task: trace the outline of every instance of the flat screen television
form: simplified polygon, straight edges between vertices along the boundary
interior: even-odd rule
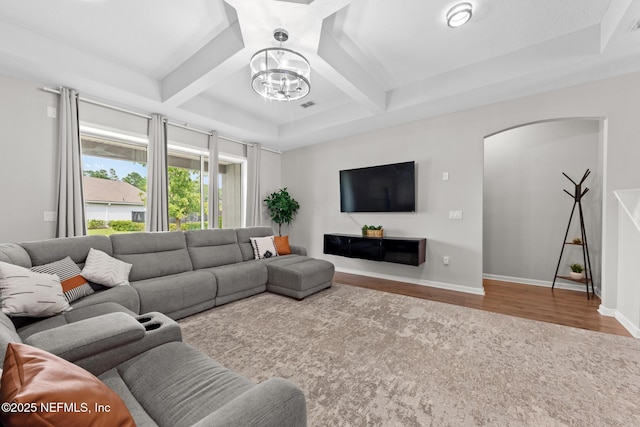
[[[341,212],[415,212],[415,161],[340,171],[340,200]]]

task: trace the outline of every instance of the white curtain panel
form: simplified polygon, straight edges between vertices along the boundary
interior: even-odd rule
[[[219,216],[219,211],[218,207],[219,203],[219,182],[218,178],[219,162],[218,137],[218,133],[214,130],[208,139],[209,149],[209,172],[208,205],[208,228],[218,228]]]
[[[166,120],[161,116],[157,114],[153,114],[149,123],[149,133],[148,131],[149,142],[147,156],[147,185],[146,218],[145,227],[146,231],[169,231],[168,204],[168,184],[167,161],[167,139]]]
[[[246,224],[248,226],[258,226],[262,225],[262,201],[260,195],[260,162],[261,148],[259,143],[254,143],[247,146],[247,162],[248,166],[247,177],[247,201]]]
[[[86,229],[84,205],[82,159],[79,130],[78,109],[78,95],[76,91],[66,88],[60,88],[59,115],[59,154],[57,224],[56,237],[66,237],[86,235]]]

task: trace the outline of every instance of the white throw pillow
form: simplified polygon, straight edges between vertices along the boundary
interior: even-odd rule
[[[124,286],[129,285],[129,276],[132,266],[131,264],[116,259],[101,251],[91,248],[87,256],[84,267],[82,271],[82,276],[92,282],[108,287]]]
[[[274,236],[268,236],[266,237],[250,238],[251,243],[253,250],[255,259],[270,258],[278,255],[274,240]]]
[[[0,287],[1,309],[3,313],[10,316],[29,317],[48,317],[65,312],[71,309],[64,295],[59,276],[33,272],[26,268],[0,261]]]

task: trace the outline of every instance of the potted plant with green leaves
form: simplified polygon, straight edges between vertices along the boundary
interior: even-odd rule
[[[272,221],[278,224],[278,232],[279,236],[282,236],[281,231],[281,227],[283,223],[290,224],[294,217],[300,207],[299,203],[289,195],[286,187],[276,192],[274,192],[264,199]]]
[[[584,267],[579,263],[575,263],[570,265],[571,272],[570,273],[570,277],[575,280],[580,280],[584,278],[585,276],[584,271]]]
[[[364,225],[362,228],[362,232],[363,236],[368,237],[383,237],[383,228],[381,225],[377,226],[369,225]]]

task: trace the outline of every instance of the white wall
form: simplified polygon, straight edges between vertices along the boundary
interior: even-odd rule
[[[640,189],[615,191],[619,202],[618,211],[619,215],[618,242],[619,247],[618,270],[619,275],[617,305],[614,315],[636,338],[640,338],[640,288],[639,284],[640,270],[640,224]]]
[[[617,297],[617,207],[612,193],[614,189],[640,187],[637,161],[640,156],[640,122],[634,100],[640,96],[640,72],[609,79],[420,121],[286,152],[283,157],[283,183],[301,203],[301,210],[292,227],[292,241],[307,247],[311,255],[330,259],[340,269],[358,270],[364,274],[392,275],[402,279],[458,285],[482,290],[482,253],[483,249],[482,222],[483,143],[486,136],[524,124],[561,118],[604,118],[603,216],[602,291],[603,308],[615,308]],[[390,235],[427,237],[427,264],[421,267],[409,267],[323,255],[323,234],[334,232],[358,233],[357,225],[346,215],[339,212],[338,169],[393,162],[403,160],[416,160],[418,164],[418,210],[417,214],[352,215],[357,223],[382,223]],[[449,209],[464,209],[464,219],[460,221],[447,219]],[[445,268],[440,261],[443,254],[451,256],[451,264]],[[447,170],[451,176],[448,181],[441,181],[441,174]]]
[[[0,210],[0,243],[15,242],[53,238],[55,234],[55,222],[44,222],[44,211],[56,211],[56,182],[55,173],[57,166],[57,119],[47,118],[47,106],[57,107],[59,96],[37,89],[43,85],[0,75],[0,144],[0,192],[2,199]],[[122,131],[131,136],[146,137],[146,119],[80,102],[80,117],[82,122],[104,130],[115,130]],[[281,187],[280,154],[262,151],[261,174],[264,184],[262,193],[265,197],[270,192]],[[169,126],[170,143],[206,149],[206,136],[200,134]],[[219,149],[221,153],[242,157],[247,157],[244,145],[220,139]],[[269,224],[267,215],[264,224]]]
[[[383,277],[390,276],[409,281],[477,292],[482,292],[482,247],[478,244],[482,238],[482,169],[483,143],[461,144],[456,141],[456,130],[462,131],[461,140],[470,141],[473,135],[469,133],[449,116],[422,121],[287,152],[283,156],[283,185],[288,187],[293,197],[300,201],[301,207],[298,217],[292,224],[291,241],[306,246],[311,256],[325,258],[333,262],[339,270],[357,272]],[[341,213],[339,203],[339,170],[408,161],[416,161],[416,213]],[[386,235],[394,236],[427,238],[427,262],[419,267],[323,255],[323,234],[332,232],[358,234],[363,224],[383,225]],[[463,210],[464,220],[448,220],[448,210]],[[444,255],[450,256],[450,264],[446,267],[441,261]],[[442,180],[443,171],[449,173],[448,181]]]
[[[0,76],[0,161],[0,193],[2,200],[0,211],[0,242],[8,242],[34,240],[53,237],[55,233],[55,222],[44,222],[44,211],[55,211],[56,189],[54,175],[57,159],[57,120],[47,117],[47,107],[58,107],[58,96],[38,90],[34,85],[10,78]]]
[[[587,169],[592,170],[582,188],[589,188],[582,201],[595,285],[599,285],[600,259],[601,232],[602,194],[599,151],[600,135],[600,122],[596,120],[561,120],[524,126],[499,133],[486,139],[484,147],[484,223],[483,268],[485,277],[551,286],[561,250],[565,248],[559,274],[568,275],[570,264],[578,262],[583,265],[581,246],[562,245],[574,200],[561,190],[566,189],[573,195],[574,185],[562,175],[563,171],[578,183]],[[568,239],[581,236],[578,209],[575,209]],[[560,280],[556,286],[584,290],[584,286]]]

